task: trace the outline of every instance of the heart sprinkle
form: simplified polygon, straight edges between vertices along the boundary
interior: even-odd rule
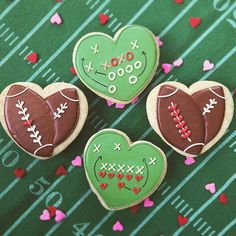
[[[138,194],[140,192],[141,188],[140,187],[136,187],[131,190],[136,194]]]
[[[62,165],[60,166],[56,169],[56,174],[57,176],[66,175],[68,173],[66,168]]]
[[[56,207],[52,206],[48,206],[47,210],[49,211],[50,215],[50,217],[54,217],[56,214],[57,209],[58,210]]]
[[[163,65],[162,63],[162,67],[163,69],[165,74],[168,74],[171,70],[172,65],[170,64],[164,63]]]
[[[116,175],[118,179],[122,179],[124,175],[122,174],[118,174]]]
[[[175,60],[173,63],[174,66],[176,67],[180,67],[183,63],[183,59],[180,58],[180,59]]]
[[[46,209],[42,211],[44,212],[40,215],[39,219],[42,221],[49,221],[51,219],[49,211]]]
[[[125,174],[127,175],[125,176],[128,181],[132,179],[133,176],[129,174]]]
[[[192,27],[193,28],[197,28],[201,23],[201,18],[199,17],[190,17],[189,22]]]
[[[62,24],[62,20],[61,16],[57,13],[56,13],[51,17],[50,22],[53,24],[61,25]]]
[[[72,160],[71,163],[73,166],[77,166],[78,167],[82,166],[82,158],[80,156],[76,156],[75,159]]]
[[[60,210],[56,210],[56,214],[55,219],[56,222],[60,222],[65,219],[66,216],[64,212]]]
[[[106,102],[109,108],[110,107],[115,103],[109,100],[106,100]]]
[[[184,2],[184,0],[176,0],[174,1],[178,4],[183,4]]]
[[[208,71],[214,68],[215,64],[214,66],[214,63],[212,63],[208,60],[205,60],[203,64],[203,71]]]
[[[23,178],[26,174],[26,170],[21,168],[18,168],[14,169],[14,175],[18,178]]]
[[[38,54],[35,52],[32,53],[28,55],[27,54],[26,60],[34,64],[37,63],[38,59]]]
[[[106,183],[101,183],[100,186],[102,189],[106,189],[107,185]]]
[[[139,99],[139,97],[135,97],[131,102],[133,104],[137,103],[137,102]]]
[[[125,183],[123,182],[118,182],[118,184],[117,184],[119,188],[120,189],[124,187],[125,185]]]
[[[179,226],[183,226],[184,225],[188,222],[188,218],[181,215],[178,215],[178,218],[177,218]]]
[[[219,202],[223,204],[227,204],[228,200],[228,199],[225,193],[221,193],[218,199]]]
[[[131,213],[135,214],[136,212],[137,214],[138,209],[139,211],[140,205],[135,205],[131,207],[130,208]]]
[[[116,221],[116,222],[113,226],[113,231],[123,231],[124,229],[124,227],[120,221]]]
[[[73,75],[77,75],[76,71],[74,67],[72,67],[71,66],[70,71]]]
[[[109,16],[105,14],[99,14],[99,17],[98,15],[101,24],[104,25],[109,21]]]
[[[118,104],[118,102],[115,106],[115,108],[119,109],[123,109],[125,106],[125,104]]]
[[[113,178],[115,174],[113,173],[108,173],[108,176],[111,180]]]
[[[208,183],[210,184],[206,184],[205,187],[206,190],[213,194],[216,192],[216,188],[215,183]]]
[[[138,182],[142,180],[143,178],[143,176],[135,176],[135,178]]]
[[[106,172],[98,172],[98,173],[103,179],[106,175]]]
[[[155,38],[158,46],[161,47],[163,46],[163,43],[157,35]]]
[[[194,164],[196,161],[193,156],[187,156],[184,162],[184,164],[188,166]]]
[[[153,206],[154,204],[154,200],[153,202],[150,198],[146,198],[144,201],[144,207],[148,208]]]

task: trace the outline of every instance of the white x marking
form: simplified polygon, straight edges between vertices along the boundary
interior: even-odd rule
[[[118,56],[119,62],[120,65],[122,62],[125,62],[125,58],[124,60],[125,55],[123,54],[120,55],[122,56]]]
[[[127,168],[127,173],[131,172],[132,174],[133,172],[134,166],[131,166],[131,168],[128,164],[127,166],[128,170]]]
[[[120,169],[117,169],[117,173],[119,171],[126,172],[124,170],[125,164],[121,165],[118,164],[118,168]]]
[[[91,61],[88,65],[85,65],[85,68],[87,68],[87,72],[89,72],[93,70]]]
[[[102,170],[103,169],[107,170],[107,164],[109,163],[101,163],[101,165],[102,165],[100,169]]]
[[[94,144],[95,150],[94,148],[93,152],[100,152],[101,145],[100,144],[98,145]]]
[[[98,47],[98,45],[96,45],[93,47],[90,48],[92,49],[94,54],[98,53],[99,52]]]
[[[104,71],[105,70],[110,67],[111,67],[106,60],[105,63],[102,63],[99,65],[103,66]]]
[[[132,49],[136,49],[137,48],[138,49],[139,48],[138,43],[138,41],[136,39],[135,42],[131,42],[132,48]]]
[[[115,167],[116,164],[110,164],[109,162],[109,166],[108,170],[110,171],[111,170],[116,171],[114,167]]]
[[[150,162],[147,164],[152,165],[156,165],[155,160],[156,162],[156,158],[151,158],[150,156]]]
[[[121,150],[120,144],[121,145],[120,143],[114,143],[115,147],[114,150]]]
[[[142,170],[145,168],[142,166],[139,168],[137,165],[137,169],[136,174],[141,173],[139,174],[143,174]]]

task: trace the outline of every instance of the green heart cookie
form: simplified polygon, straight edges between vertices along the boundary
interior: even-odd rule
[[[123,133],[117,130],[111,129],[106,129],[97,133],[90,138],[85,148],[84,157],[84,163],[86,175],[91,187],[105,208],[114,210],[123,209],[138,204],[153,193],[161,183],[165,175],[167,167],[167,163],[164,153],[159,148],[148,142],[144,141],[139,141],[132,144],[128,137]]]
[[[159,50],[154,35],[149,30],[144,27],[135,25],[127,26],[118,31],[113,39],[108,35],[101,33],[91,33],[86,35],[79,40],[76,45],[73,54],[73,63],[77,73],[84,84],[97,94],[104,98],[114,102],[126,104],[130,102],[142,92],[152,79],[158,65],[159,57]]]

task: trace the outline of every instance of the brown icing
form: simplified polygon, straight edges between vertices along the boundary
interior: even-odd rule
[[[157,118],[160,130],[165,139],[172,145],[181,150],[186,152],[190,154],[196,155],[200,153],[204,145],[196,145],[191,147],[189,146],[195,144],[200,143],[204,144],[205,138],[205,134],[204,119],[198,106],[191,97],[191,96],[184,92],[179,89],[175,94],[177,88],[168,85],[164,85],[160,88],[157,101]],[[175,126],[179,124],[178,119],[185,122],[183,128],[177,127]],[[184,129],[187,131],[182,134],[178,133]],[[173,93],[173,96],[167,96],[168,95]],[[172,105],[176,106],[175,111]],[[180,113],[175,116],[175,112]],[[186,134],[187,137],[181,137]],[[166,96],[165,97],[159,97],[159,96]],[[176,121],[175,123],[174,118]]]
[[[205,89],[195,93],[192,96],[193,100],[197,103],[204,117],[205,123],[205,143],[207,143],[211,141],[217,134],[221,128],[225,113],[225,99],[220,97],[224,97],[224,91],[222,87],[218,86],[214,86],[209,89]],[[211,105],[211,107],[208,106]],[[212,99],[211,101],[209,100]]]

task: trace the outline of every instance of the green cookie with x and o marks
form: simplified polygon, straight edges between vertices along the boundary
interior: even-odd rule
[[[166,158],[161,149],[150,143],[145,141],[140,141],[132,143],[126,134],[114,129],[104,129],[90,138],[85,148],[84,155],[84,165],[87,178],[92,189],[97,196],[99,200],[106,209],[117,210],[127,208],[137,204],[141,202],[153,193],[161,183],[166,173],[167,167],[167,163]]]
[[[73,63],[76,71],[81,80],[87,87],[100,96],[111,101],[118,103],[125,104],[129,103],[139,95],[151,81],[158,65],[159,57],[159,50],[154,36],[151,31],[144,27],[136,25],[131,25],[123,28],[117,32],[113,39],[108,35],[101,33],[90,33],[81,38],[77,43],[74,49],[73,56]]]

